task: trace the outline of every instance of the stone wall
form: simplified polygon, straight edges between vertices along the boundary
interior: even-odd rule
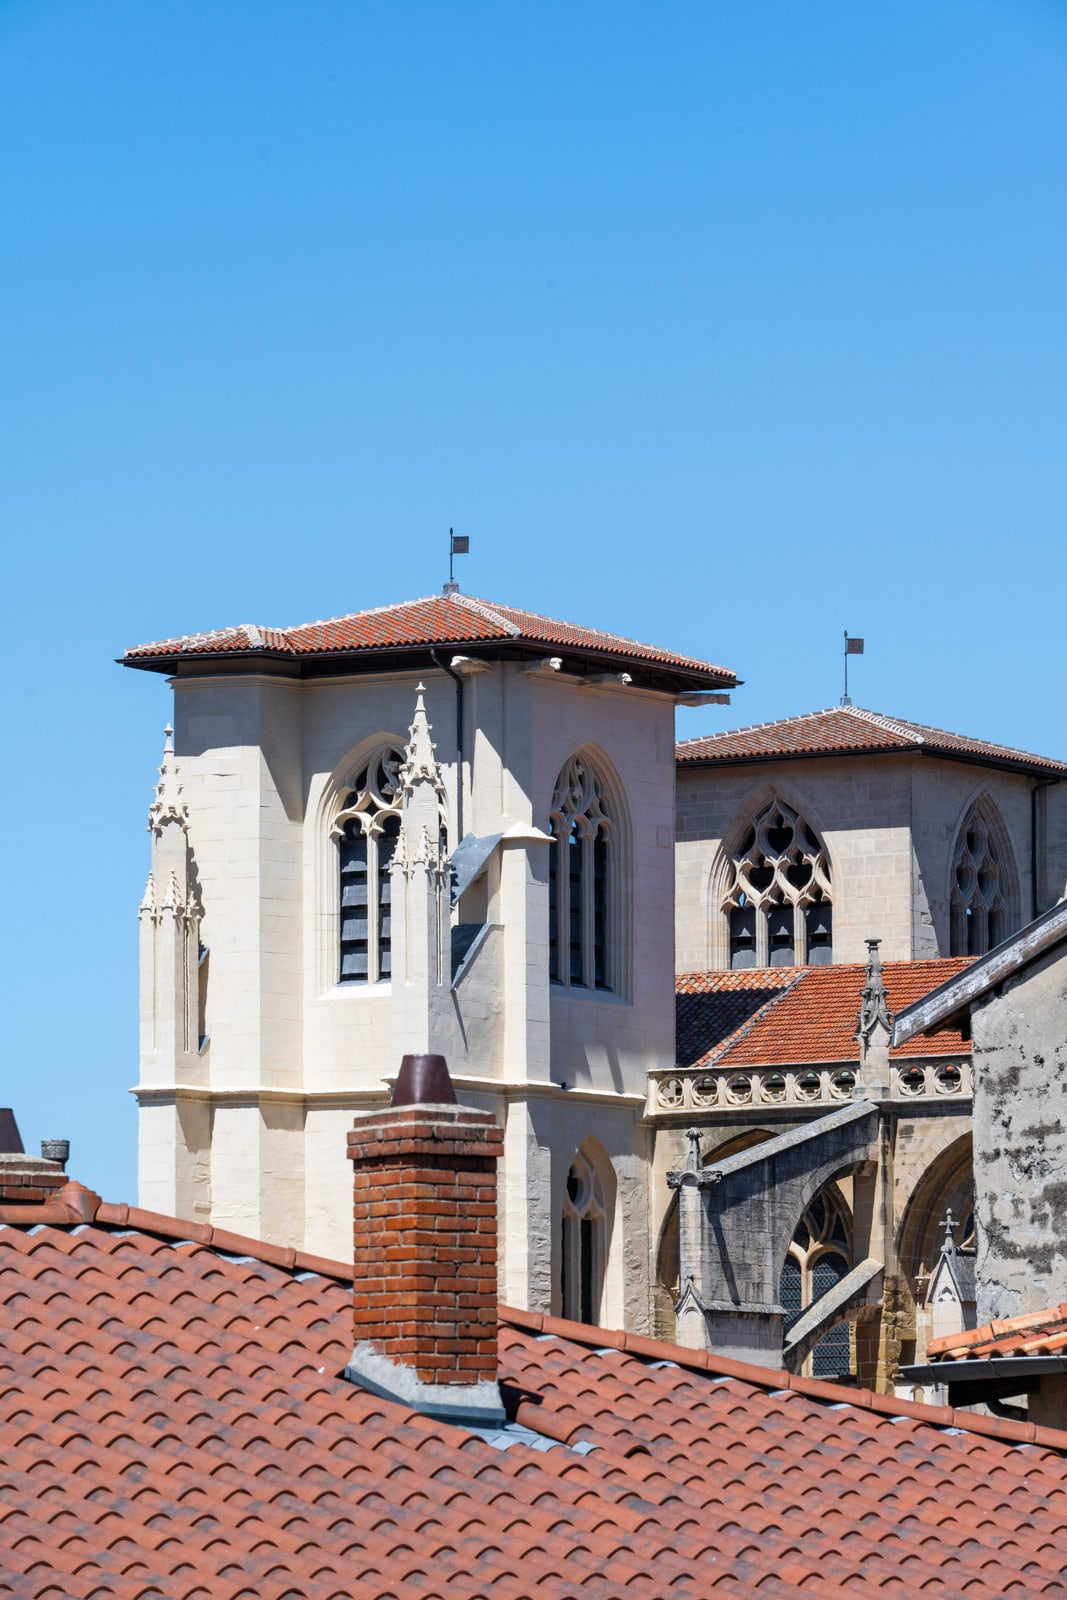
[[[1018,926],[1031,916],[1031,778],[1016,773],[925,756],[904,754],[791,760],[734,767],[678,768],[676,871],[677,953],[679,971],[704,970],[727,965],[724,920],[714,894],[716,866],[724,843],[730,849],[745,820],[775,796],[787,802],[821,835],[830,857],[833,887],[835,963],[865,960],[865,938],[881,937],[883,959],[920,959],[950,955],[948,905],[954,845],[966,812],[980,793],[986,793],[1002,815],[1013,858]],[[1050,791],[1048,834],[1057,859],[1048,869],[1054,879],[1062,871],[1061,855],[1067,852],[1067,825],[1060,822],[1058,791]]]
[[[1067,949],[1062,945],[1030,965],[973,1008],[975,1174],[978,1200],[977,1317],[979,1324],[1067,1301]]]

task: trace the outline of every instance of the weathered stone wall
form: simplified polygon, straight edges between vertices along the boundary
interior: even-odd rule
[[[1067,948],[1061,945],[994,992],[972,1010],[974,1066],[974,1131],[978,1237],[978,1323],[1040,1309],[1067,1300]]]

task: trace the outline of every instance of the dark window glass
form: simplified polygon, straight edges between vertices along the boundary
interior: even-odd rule
[[[596,988],[607,988],[606,924],[607,916],[607,884],[608,856],[606,840],[599,832],[593,844],[594,894],[594,980]]]
[[[570,981],[573,986],[581,986],[584,982],[584,970],[582,940],[582,869],[583,857],[582,842],[578,836],[576,827],[572,825],[568,841],[569,903],[569,935]]]
[[[730,913],[730,965],[732,969],[741,969],[754,968],[756,964],[756,913],[754,907],[734,907]]]
[[[594,1275],[594,1227],[592,1219],[583,1216],[580,1223],[581,1321],[591,1325],[595,1320],[595,1309],[593,1303]]]
[[[795,965],[794,930],[794,914],[792,905],[771,907],[768,916],[769,963],[772,967]]]
[[[814,966],[832,965],[832,907],[827,903],[818,903],[807,908],[805,912],[808,964]]]
[[[358,821],[349,822],[340,844],[341,904],[341,951],[340,982],[366,982],[368,977],[368,891],[367,872],[368,850],[367,839]]]

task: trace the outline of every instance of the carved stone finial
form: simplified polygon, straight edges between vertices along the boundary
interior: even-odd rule
[[[405,792],[410,794],[418,784],[429,783],[439,794],[444,792],[441,770],[435,758],[435,746],[431,737],[431,730],[424,703],[425,686],[420,682],[417,686],[417,696],[413,720],[409,730],[409,739],[405,748],[403,764],[399,767],[398,778]]]
[[[176,875],[172,872],[170,876],[161,906],[161,910],[168,910],[178,914],[184,912],[185,908]]]
[[[156,908],[156,900],[154,879],[151,871],[148,876],[144,893],[138,912],[139,916],[152,915]]]
[[[698,1174],[702,1168],[700,1143],[701,1139],[701,1130],[697,1128],[691,1128],[685,1131],[689,1146],[685,1171]]]
[[[857,1022],[856,1038],[866,1047],[875,1028],[880,1025],[889,1033],[892,1027],[892,1014],[889,1010],[883,978],[879,951],[880,939],[867,939],[868,959],[865,980]]]
[[[165,729],[165,741],[163,759],[158,769],[159,781],[155,788],[155,797],[149,808],[148,830],[158,835],[165,823],[174,821],[187,831],[188,808],[183,798],[183,788],[178,775],[178,767],[175,760],[172,739],[173,729],[169,723]]]
[[[953,1216],[951,1208],[947,1208],[944,1221],[940,1225],[946,1236],[941,1247],[942,1254],[954,1254],[956,1250],[955,1235],[957,1224]]]

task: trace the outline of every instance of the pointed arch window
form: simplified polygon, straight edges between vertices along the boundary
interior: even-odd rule
[[[780,1277],[780,1301],[786,1313],[784,1329],[787,1333],[805,1309],[820,1299],[848,1274],[851,1254],[851,1233],[849,1216],[837,1185],[830,1184],[815,1197],[797,1224]],[[817,1345],[806,1363],[812,1375],[819,1377],[840,1377],[850,1371],[851,1349],[849,1326],[843,1323],[832,1329]]]
[[[616,833],[607,787],[586,757],[577,755],[566,764],[557,781],[550,808],[550,834],[556,842],[550,853],[549,905],[549,979],[565,986],[607,990],[616,988],[617,951],[612,948],[613,897],[615,893],[613,855]]]
[[[833,955],[833,917],[830,864],[825,847],[817,832],[788,804],[775,798],[758,813],[743,832],[739,846],[729,859],[722,908],[727,924],[730,968],[832,964]]]
[[[574,1158],[567,1178],[562,1217],[561,1296],[562,1315],[566,1318],[594,1325],[599,1318],[603,1289],[605,1258],[605,1208],[602,1184],[592,1164],[580,1150]]]
[[[1017,888],[1010,850],[1000,818],[992,804],[983,795],[972,805],[959,832],[954,853],[950,897],[950,953],[954,956],[985,954],[1014,931]]]
[[[398,773],[405,757],[399,745],[390,744],[379,749],[357,771],[342,797],[342,802],[331,829],[331,837],[337,841],[340,885],[340,948],[338,982],[345,984],[375,982],[391,976],[391,885],[390,866],[400,832],[401,791]]]

